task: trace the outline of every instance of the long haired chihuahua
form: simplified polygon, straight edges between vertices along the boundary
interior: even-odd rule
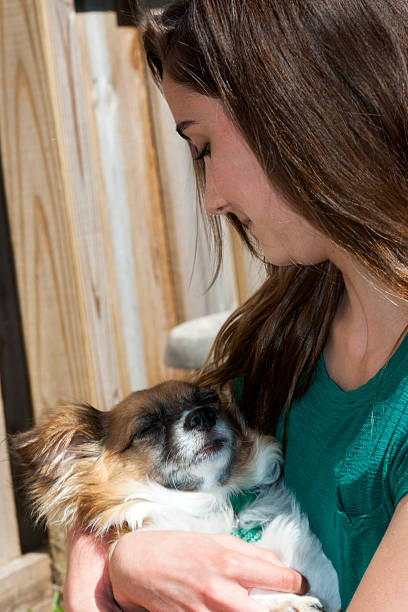
[[[124,532],[141,529],[172,529],[236,534],[275,552],[284,564],[296,569],[307,578],[311,591],[305,596],[264,591],[253,589],[250,594],[264,604],[265,609],[278,612],[324,610],[336,612],[340,607],[336,573],[291,495],[284,487],[281,476],[282,458],[279,444],[272,438],[257,434],[246,426],[231,400],[214,391],[184,382],[168,381],[147,390],[134,392],[108,412],[102,412],[88,405],[66,406],[55,411],[36,427],[13,438],[12,445],[25,469],[36,516],[54,523],[109,537],[114,541]]]

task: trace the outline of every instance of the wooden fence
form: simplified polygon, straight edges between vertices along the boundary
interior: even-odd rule
[[[259,266],[248,260],[227,231],[225,264],[221,276],[212,289],[206,292],[212,272],[202,227],[198,225],[198,246],[195,258],[196,224],[195,188],[186,145],[177,136],[167,108],[147,74],[137,28],[119,25],[116,11],[76,12],[73,0],[0,0],[0,142],[6,201],[33,414],[35,419],[62,400],[84,400],[106,410],[129,392],[181,374],[164,366],[163,354],[169,330],[181,321],[234,307],[258,285],[262,276]],[[1,483],[6,492],[0,502],[0,610],[18,610],[8,585],[24,583],[29,591],[21,599],[24,612],[30,605],[33,611],[49,609],[49,569],[46,555],[31,552],[22,556],[14,510],[6,444],[1,444]],[[4,399],[6,415],[18,415],[21,407],[9,400]],[[64,560],[55,559],[57,580],[62,581]],[[38,568],[38,579],[28,580],[31,564]],[[192,278],[192,260],[197,260]]]

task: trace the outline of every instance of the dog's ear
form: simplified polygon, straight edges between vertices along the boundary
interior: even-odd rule
[[[66,469],[69,463],[81,458],[87,458],[98,457],[102,450],[105,437],[105,430],[106,414],[86,404],[79,404],[60,407],[47,416],[43,422],[28,431],[14,435],[10,440],[12,452],[17,456],[19,462],[28,476],[33,475],[48,475],[51,479],[59,474],[62,468]]]

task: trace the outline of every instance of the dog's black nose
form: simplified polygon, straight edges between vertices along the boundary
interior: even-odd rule
[[[195,429],[201,431],[208,431],[212,429],[216,423],[216,415],[215,411],[211,408],[205,407],[200,407],[190,412],[187,416],[184,423],[184,428],[189,431]]]

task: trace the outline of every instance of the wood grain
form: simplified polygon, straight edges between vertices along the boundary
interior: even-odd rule
[[[34,408],[37,417],[45,409],[55,405],[61,399],[94,397],[84,330],[83,312],[80,300],[80,288],[77,276],[70,213],[68,208],[64,174],[55,119],[55,98],[50,83],[47,57],[42,30],[40,3],[27,0],[0,0],[0,132],[9,218],[14,252]]]
[[[103,102],[95,95],[89,63],[87,41],[83,23],[89,16],[76,14],[70,2],[48,2],[43,13],[44,31],[56,108],[56,123],[64,167],[65,189],[72,227],[76,272],[79,280],[80,300],[83,311],[90,372],[97,405],[100,409],[109,409],[135,386],[145,386],[145,377],[141,366],[142,376],[136,379],[129,374],[118,302],[118,290],[113,261],[114,246],[105,217],[107,194],[101,163],[106,143],[100,143],[95,122],[95,115],[105,113]],[[115,152],[110,148],[110,153],[113,159]]]

